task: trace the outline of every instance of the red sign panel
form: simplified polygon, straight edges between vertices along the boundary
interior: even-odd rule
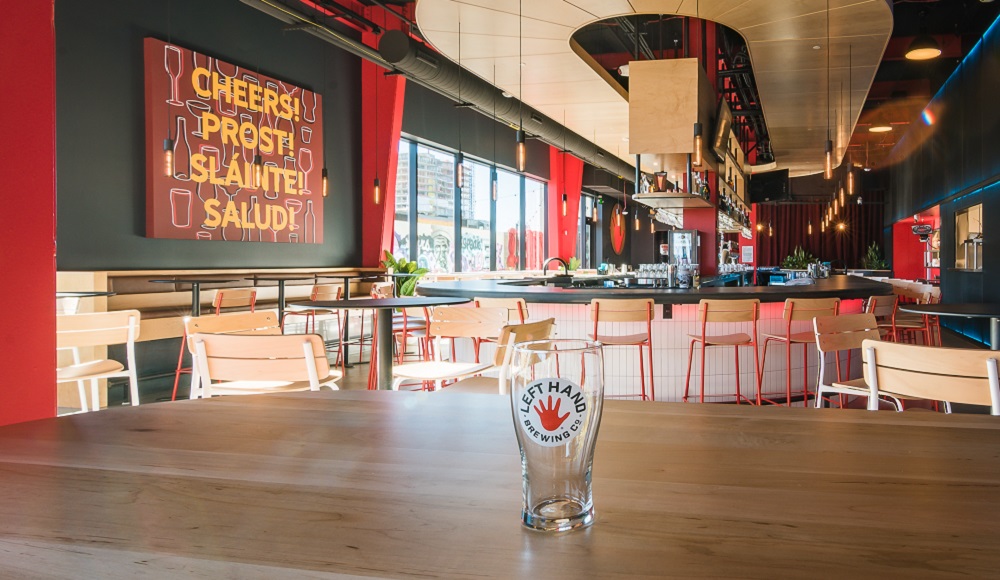
[[[323,141],[321,96],[305,89],[160,40],[146,38],[144,47],[145,69],[147,176],[147,237],[254,242],[323,243]]]

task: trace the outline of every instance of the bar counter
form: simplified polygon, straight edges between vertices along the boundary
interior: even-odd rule
[[[691,335],[700,335],[701,327],[697,320],[697,302],[702,299],[758,299],[762,302],[757,334],[761,344],[765,333],[784,335],[788,325],[782,318],[783,302],[788,298],[841,298],[841,313],[862,312],[862,300],[874,295],[892,295],[891,285],[855,276],[837,275],[808,285],[776,286],[714,287],[687,290],[642,288],[571,288],[540,284],[544,282],[566,284],[568,279],[557,276],[533,279],[481,280],[471,279],[425,283],[418,286],[419,294],[429,296],[473,298],[523,298],[528,304],[529,320],[556,319],[557,335],[562,338],[585,338],[593,332],[594,324],[590,317],[589,304],[593,298],[609,299],[650,298],[663,307],[656,308],[651,326],[653,355],[653,377],[656,401],[681,401],[684,395]],[[637,347],[606,347],[604,351],[607,395],[629,397],[641,391]],[[736,370],[732,348],[710,348],[705,359],[706,395],[710,397],[732,392]],[[763,368],[763,389],[766,393],[785,393],[786,363],[784,348],[771,346]],[[815,390],[818,365],[814,348],[804,358],[802,348],[794,348],[791,358],[793,392],[801,389],[804,374],[809,376],[810,391]],[[752,349],[740,348],[742,394],[755,397],[755,372]],[[621,335],[647,331],[645,323],[601,323],[601,333]],[[708,326],[708,334],[715,335],[753,332],[750,323],[717,323]],[[691,393],[697,396],[700,366],[696,356],[691,376]],[[797,321],[792,324],[792,332],[809,332],[813,329],[810,321]],[[852,376],[860,376],[860,357],[853,357]],[[831,359],[828,368],[835,372]]]
[[[509,298],[521,298],[530,303],[571,304],[586,304],[595,298],[651,298],[658,304],[695,304],[702,299],[759,299],[762,303],[783,302],[788,298],[817,298],[866,299],[872,295],[892,295],[892,285],[856,276],[837,275],[824,279],[816,279],[812,285],[721,287],[703,287],[699,289],[669,289],[642,287],[620,288],[576,288],[542,285],[544,281],[560,278],[555,277],[519,280],[462,280],[422,283],[418,289],[419,294],[426,296]]]

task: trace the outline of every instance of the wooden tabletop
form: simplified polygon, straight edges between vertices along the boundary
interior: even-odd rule
[[[280,394],[160,403],[25,423],[0,429],[0,577],[124,578],[129,577],[269,578],[332,577],[560,578],[693,576],[773,578],[881,578],[992,577],[1000,566],[1000,421],[984,416],[608,401],[598,441],[593,475],[597,522],[587,530],[554,536],[527,530],[520,525],[520,466],[508,401],[499,396],[359,391]]]

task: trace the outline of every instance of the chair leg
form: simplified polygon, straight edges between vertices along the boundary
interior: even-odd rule
[[[90,379],[91,395],[91,408],[96,411],[100,409],[99,393],[98,389],[99,385],[97,379]]]
[[[646,392],[645,379],[644,365],[642,349],[641,343],[638,347],[639,353],[640,372],[641,392],[640,396],[643,401],[647,400]]]
[[[736,403],[737,405],[741,404],[741,381],[740,377],[741,373],[739,357],[739,346],[734,346],[735,373],[736,391]]]
[[[178,360],[175,372],[175,377],[171,399],[172,401],[176,400],[176,396],[180,377],[183,371],[183,360],[186,344],[186,333],[181,336],[182,341],[179,352]]]
[[[766,360],[767,348],[772,339],[770,338],[765,338],[763,345],[763,355],[761,360],[760,369],[761,376],[766,365]],[[758,380],[762,380],[759,377]]]
[[[650,400],[655,401],[655,387],[654,378],[655,374],[653,370],[653,357],[651,339],[649,344],[647,346],[648,362],[649,366],[650,378]]]
[[[685,389],[683,400],[684,402],[688,402],[689,394],[689,389],[693,356],[694,347],[696,340],[691,340],[689,344],[689,352],[686,376]]]
[[[790,340],[785,343],[786,345],[786,406],[791,407],[792,402],[791,399],[791,348],[792,344]]]
[[[808,383],[808,356],[809,346],[807,343],[803,343],[803,397],[804,395],[803,401],[804,407],[808,407],[809,394]]]
[[[699,399],[700,403],[704,403],[705,377],[705,365],[706,349],[707,345],[703,342],[704,343],[700,343],[701,352],[700,359],[700,390]]]
[[[81,412],[89,412],[87,401],[86,389],[84,381],[77,381],[79,395],[81,407]]]

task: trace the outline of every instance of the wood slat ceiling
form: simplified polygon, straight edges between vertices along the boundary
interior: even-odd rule
[[[837,165],[843,156],[892,31],[892,10],[887,0],[829,0],[830,40],[827,44],[827,0],[576,0],[530,0],[520,5],[518,0],[420,0],[416,7],[417,22],[426,39],[440,52],[457,61],[459,50],[458,26],[461,20],[461,65],[555,119],[565,118],[568,127],[631,163],[628,141],[628,102],[573,50],[572,34],[584,25],[614,17],[635,14],[674,14],[709,19],[733,29],[746,39],[778,168],[788,168],[793,176],[821,172],[828,112]],[[848,68],[849,47],[854,66]],[[827,83],[827,53],[831,64]],[[849,98],[848,87],[853,86],[853,98]]]

